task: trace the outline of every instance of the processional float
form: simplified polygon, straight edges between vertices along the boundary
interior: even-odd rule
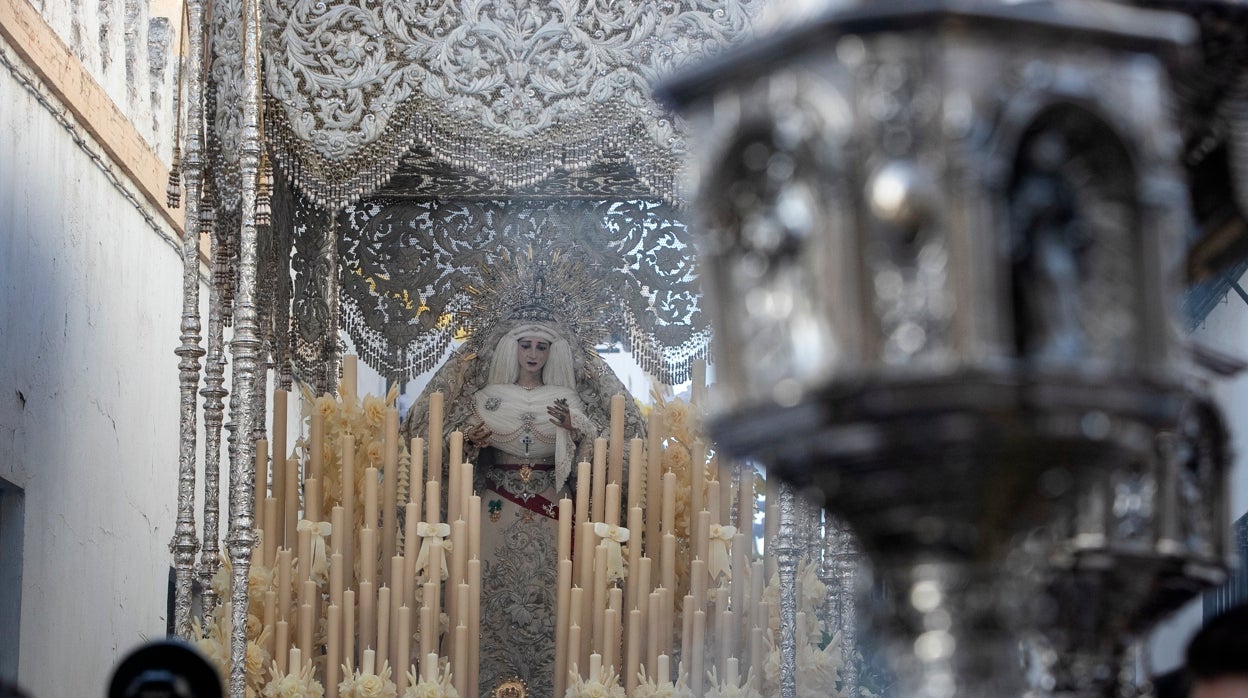
[[[628,197],[677,198],[672,168],[686,129],[697,133],[698,205],[708,297],[717,298],[718,379],[724,391],[716,435],[720,449],[760,461],[789,484],[768,493],[780,583],[780,695],[796,697],[797,562],[816,550],[849,661],[840,675],[844,694],[857,695],[854,616],[864,603],[890,638],[904,694],[935,696],[1020,694],[1024,689],[1091,696],[1130,686],[1118,673],[1132,641],[1181,601],[1225,576],[1229,542],[1225,525],[1226,430],[1203,385],[1213,361],[1195,361],[1177,330],[1171,304],[1192,219],[1184,168],[1199,159],[1190,146],[1192,85],[1175,94],[1204,25],[1170,13],[1102,3],[878,3],[844,11],[763,41],[667,85],[663,94],[689,121],[670,120],[628,73],[582,80],[648,125],[641,148],[611,124],[619,109],[587,108],[583,121],[506,120],[550,108],[549,80],[521,86],[480,143],[464,121],[447,131],[384,91],[341,80],[333,59],[372,70],[370,85],[405,85],[385,58],[396,40],[376,41],[396,18],[373,7],[315,3],[309,13],[251,1],[214,5],[211,37],[204,32],[204,2],[189,1],[188,124],[182,167],[187,194],[186,299],[179,350],[182,402],[175,626],[191,636],[191,578],[211,579],[218,565],[216,497],[205,498],[203,557],[195,564],[195,441],[200,348],[197,239],[209,233],[214,243],[204,386],[208,492],[216,492],[221,427],[230,430],[227,551],[232,579],[231,695],[244,695],[249,568],[255,542],[255,448],[265,423],[267,359],[288,388],[292,362],[322,392],[337,383],[339,343],[339,311],[341,241],[330,231],[392,218],[401,226],[464,217],[428,204],[411,220],[392,211],[387,182],[446,183],[446,171],[422,170],[407,151],[449,167],[495,169],[498,177],[454,180],[465,198],[505,197],[564,168],[609,167],[558,186],[579,196],[625,181]],[[654,15],[682,42],[697,25],[702,47],[733,43],[758,8],[735,2],[728,12]],[[396,24],[430,28],[428,37],[403,34],[412,51],[444,49],[451,15],[416,13]],[[518,135],[551,125],[592,138],[538,158]],[[859,603],[849,587],[868,559],[892,594]],[[312,260],[295,271],[295,294],[315,310],[289,316],[286,254]],[[628,55],[673,64],[670,46],[641,42]],[[684,336],[682,378],[705,335]],[[1016,666],[1029,656],[1038,678],[1026,687]],[[593,134],[630,157],[601,158]],[[329,212],[363,201],[340,227]],[[449,105],[479,104],[484,94],[460,94]],[[343,39],[336,54],[316,42],[330,34]],[[294,37],[306,54],[272,48]],[[365,112],[332,108],[374,98]],[[271,61],[262,86],[261,49]]]

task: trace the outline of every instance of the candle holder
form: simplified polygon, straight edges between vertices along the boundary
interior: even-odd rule
[[[1158,458],[1158,448],[1199,408],[1202,439],[1225,440],[1216,411],[1203,396],[1171,311],[1189,208],[1167,69],[1180,63],[1197,30],[1185,16],[1102,3],[972,4],[938,1],[871,3],[781,33],[667,84],[661,94],[696,123],[695,179],[708,295],[717,325],[717,372],[723,389],[713,427],[721,449],[758,460],[849,524],[896,600],[875,615],[891,634],[894,658],[907,695],[936,697],[1021,694],[1020,643],[1033,640],[1070,658],[1085,653],[1100,667],[1119,647],[1105,638],[1140,632],[1170,607],[1225,575],[1225,549],[1178,544],[1168,533],[1121,546],[1114,536],[1091,537],[1078,526],[1100,513],[1102,526],[1128,520],[1132,505],[1170,512],[1156,523],[1177,527],[1180,468]],[[1072,607],[1111,622],[1086,634],[1058,632]],[[1206,449],[1201,482],[1217,482],[1230,462],[1221,446]],[[1106,684],[1069,682],[1076,693],[1092,695]],[[1133,476],[1152,472],[1153,487],[1130,489]],[[1221,501],[1226,491],[1204,486],[1201,501]],[[1115,583],[1138,583],[1138,592],[1116,598]],[[1067,674],[1091,671],[1075,662]]]

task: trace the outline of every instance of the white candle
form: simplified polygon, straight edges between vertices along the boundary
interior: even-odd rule
[[[571,682],[573,674],[581,675],[581,666],[585,663],[580,660],[581,648],[581,629],[579,625],[573,624],[569,629],[569,649],[568,670],[569,672],[567,682]]]
[[[644,441],[639,438],[632,438],[630,442],[627,499],[626,505],[629,508],[642,506],[642,496],[647,469],[644,457]],[[642,538],[642,531],[635,531],[631,534],[640,542]]]
[[[664,626],[662,615],[662,595],[658,590],[648,594],[648,617],[647,628],[648,632],[647,653],[647,665],[657,671],[657,660],[661,652],[661,646],[662,640],[661,633]]]
[[[316,478],[310,478],[305,481],[305,519],[320,523],[323,519],[321,510],[322,504],[322,498],[321,481]]]
[[[394,676],[396,683],[398,695],[402,696],[408,685],[408,673],[411,662],[412,610],[410,606],[404,605],[399,609],[398,618],[398,627],[397,650],[396,655],[398,659],[398,664],[394,666]]]
[[[590,506],[591,510],[590,517],[595,522],[605,521],[604,517],[605,503],[605,491],[607,472],[607,468],[605,460],[607,441],[600,438],[595,440],[595,448],[592,469],[591,494]]]
[[[570,603],[572,568],[572,561],[561,556],[558,562],[556,591],[555,662],[554,687],[556,696],[563,696],[566,688],[568,628],[570,617]],[[561,504],[561,515],[567,509]],[[563,517],[561,516],[561,528],[563,523]]]
[[[353,354],[347,354],[342,357],[342,378],[338,388],[339,395],[345,399],[349,397],[354,399],[358,394],[358,357]]]
[[[319,480],[322,476],[324,456],[324,419],[317,409],[313,409],[310,421],[309,449],[310,457],[310,472],[305,474],[305,479],[311,477]]]
[[[422,654],[422,664],[421,671],[423,680],[427,682],[436,683],[438,679],[437,673],[438,655],[433,652]]]
[[[272,451],[273,455],[271,460],[273,496],[277,503],[277,520],[282,528],[275,528],[273,532],[275,549],[288,546],[285,536],[286,472],[286,462],[288,391],[278,388],[274,391],[273,408],[273,426]]]
[[[382,586],[378,592],[376,624],[377,631],[374,643],[376,653],[383,662],[389,661],[391,648],[390,639],[391,630],[390,625],[391,617],[390,613],[392,590],[388,587]]]
[[[376,671],[376,654],[374,650],[365,650],[363,653],[363,659],[361,669],[362,673],[367,674],[374,674]]]
[[[339,665],[341,661],[342,627],[342,609],[338,604],[332,604],[328,607],[327,624],[327,650],[325,668],[326,683],[324,687],[327,698],[334,698],[338,695],[339,673]]]
[[[344,591],[343,598],[343,622],[342,645],[342,662],[350,660],[354,662],[355,654],[356,607],[355,602],[356,596],[354,590],[349,589]]]
[[[469,620],[468,624],[469,636],[469,692],[471,696],[475,696],[479,689],[480,649],[480,608],[481,572],[480,561],[476,556],[468,561],[469,605]],[[570,579],[571,562],[568,562],[568,578]]]
[[[259,523],[262,539],[268,537],[265,526],[267,521],[263,518],[264,502],[267,496],[268,444],[267,439],[256,439],[255,444],[253,478],[253,516]]]
[[[344,557],[345,580],[348,587],[355,586],[355,575],[354,570],[356,558],[355,531],[357,530],[356,505],[355,459],[355,439],[353,435],[347,434],[342,437],[342,470],[341,475],[343,516],[345,525],[342,550]]]
[[[624,447],[625,397],[621,394],[612,395],[610,410],[608,468],[608,482],[622,483],[622,468]]]
[[[396,407],[390,407],[385,412],[383,469],[382,474],[383,481],[381,506],[382,546],[382,559],[387,560],[397,554],[397,521],[395,515],[395,509],[398,498],[397,493],[397,481],[399,438],[398,431],[399,419]],[[384,583],[393,584],[389,574],[389,569],[383,566]]]
[[[297,544],[297,527],[299,515],[299,504],[300,488],[299,483],[300,467],[297,459],[291,458],[286,461],[285,478],[285,499],[283,507],[284,524],[283,547],[292,548]]]
[[[415,503],[419,506],[423,501],[423,487],[426,480],[424,473],[424,438],[416,437],[411,440],[409,449],[410,453],[409,474],[409,502]]]
[[[690,686],[695,696],[703,696],[704,658],[704,643],[706,624],[706,615],[704,611],[698,609],[694,614],[692,652],[690,676]]]
[[[299,608],[299,637],[298,648],[308,657],[312,657],[313,627],[314,622],[312,605],[309,603],[302,603]]]
[[[263,505],[263,515],[264,525],[262,537],[263,543],[263,564],[271,569],[275,562],[278,539],[282,536],[282,530],[279,525],[277,500],[273,497],[265,497]]]
[[[449,480],[447,484],[448,502],[448,514],[447,521],[452,523],[461,517],[462,493],[463,486],[461,465],[463,458],[463,433],[457,430],[450,433],[448,472]]]
[[[671,683],[670,660],[668,654],[661,654],[657,657],[656,668],[656,683],[662,684]]]
[[[443,435],[444,395],[440,392],[433,392],[429,398],[429,423],[427,468],[428,472],[427,480],[441,483],[442,463]]]
[[[672,472],[664,473],[663,479],[662,506],[661,510],[663,533],[672,533],[674,529],[675,519],[676,474]]]
[[[362,529],[376,528],[379,523],[378,481],[379,471],[373,467],[367,467],[364,472],[363,487],[364,520]]]
[[[691,459],[691,511],[694,515],[706,508],[705,445],[699,440],[693,444],[690,455]]]
[[[610,483],[606,486],[605,501],[605,522],[612,526],[618,526],[620,518],[620,486],[615,483]]]
[[[360,584],[367,582],[375,584],[376,580],[377,554],[377,532],[375,528],[368,527],[359,531],[360,541]]]
[[[642,612],[635,608],[629,612],[629,620],[627,628],[627,649],[625,667],[625,683],[627,695],[634,695],[638,682],[637,674],[640,668],[641,654]]]
[[[601,679],[602,671],[602,656],[595,652],[596,653],[591,653],[589,663],[589,675],[588,679],[591,681],[598,681]]]
[[[287,654],[289,663],[288,667],[292,673],[299,671],[302,666],[302,651],[297,647],[292,647]]]
[[[662,441],[664,426],[661,412],[657,409],[652,409],[649,416],[647,451],[647,482],[645,492],[647,506],[652,512],[656,503],[661,502],[662,472],[662,456],[663,452]],[[646,520],[644,543],[647,546],[643,552],[647,556],[654,557],[660,544],[661,523],[657,517],[649,516]]]
[[[428,602],[428,582],[426,588],[426,600],[419,610],[420,622],[420,650],[422,658],[427,658],[433,653],[436,647],[435,636],[436,632],[432,606]],[[427,677],[427,672],[422,672]],[[436,664],[436,655],[434,657]]]
[[[608,608],[604,611],[604,641],[602,653],[602,664],[609,669],[618,669],[616,661],[616,654],[618,650],[618,638],[617,633],[619,613],[616,609]]]
[[[277,555],[278,565],[278,579],[279,609],[278,620],[287,620],[291,601],[291,584],[293,571],[292,552],[288,549],[278,551]]]
[[[468,696],[467,678],[468,674],[467,661],[467,629],[465,625],[458,625],[455,629],[453,641],[454,645],[453,684],[460,696]]]
[[[376,633],[376,611],[377,595],[372,581],[362,581],[359,585],[359,601],[360,609],[359,613],[360,639],[361,649],[375,649]]]
[[[406,560],[401,556],[391,557],[391,576],[393,583],[388,611],[390,615],[390,631],[391,665],[397,669],[402,665],[406,665],[406,660],[398,656],[399,640],[398,617],[401,609],[407,605],[408,592],[408,583],[403,574]]]
[[[593,597],[592,602],[592,621],[590,625],[592,632],[592,646],[594,651],[601,653],[604,641],[604,615],[607,605],[606,579],[607,569],[607,550],[605,544],[598,544],[594,549],[594,576],[592,588]]]
[[[286,620],[280,620],[275,624],[276,648],[276,652],[274,656],[278,666],[279,673],[288,673],[289,669],[288,660],[290,647],[289,624]]]

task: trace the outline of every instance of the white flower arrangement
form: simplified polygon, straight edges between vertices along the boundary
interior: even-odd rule
[[[276,662],[272,663],[270,671],[271,679],[264,687],[262,695],[266,698],[324,698],[324,689],[322,685],[315,677],[312,662],[309,660],[304,662],[296,673],[280,673]]]
[[[444,663],[437,676],[435,681],[428,681],[419,676],[415,667],[409,668],[408,677],[408,684],[402,698],[459,698],[458,692],[452,684],[452,675],[449,663]]]
[[[762,694],[753,687],[753,668],[740,684],[738,677],[727,675],[721,678],[717,674],[715,667],[712,667],[708,673],[709,687],[705,693],[705,698],[763,698]]]
[[[669,680],[656,681],[657,677],[652,678],[647,675],[643,666],[638,674],[639,682],[633,693],[631,698],[693,698],[692,690],[685,681],[684,674],[680,675],[675,683]]]
[[[391,679],[391,670],[388,661],[383,661],[380,671],[374,673],[369,666],[353,670],[349,661],[344,667],[344,673],[346,677],[339,685],[339,694],[341,698],[397,698],[397,686]]]
[[[565,691],[565,698],[628,698],[625,689],[619,685],[619,678],[613,668],[603,669],[597,672],[592,672],[588,680],[582,679],[574,664],[572,671],[573,680]]]

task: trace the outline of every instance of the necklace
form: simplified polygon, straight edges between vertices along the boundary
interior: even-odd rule
[[[530,386],[524,385],[517,382],[514,384],[527,391],[531,391],[537,388],[543,386],[540,383],[536,385]]]

